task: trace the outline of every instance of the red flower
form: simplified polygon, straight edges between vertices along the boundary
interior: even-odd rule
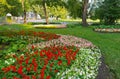
[[[41,70],[41,73],[40,74],[41,78],[39,79],[44,79],[44,72],[46,68],[46,66],[45,64]]]
[[[43,57],[44,56],[43,52],[44,54],[44,50],[41,50],[40,52],[40,56]]]
[[[25,62],[26,62],[27,65],[28,63],[30,58],[28,58],[30,57],[26,58]]]
[[[3,71],[6,73],[10,71],[12,69],[9,67],[5,67],[7,68],[2,68],[2,72]]]
[[[15,71],[16,73],[16,67],[11,65],[10,67],[14,73]]]
[[[19,78],[18,78],[14,76],[13,79],[21,79]]]
[[[30,64],[30,69],[33,65],[34,64]]]
[[[34,34],[35,37],[37,34],[37,32],[33,32]]]
[[[61,65],[62,63],[61,59],[58,63],[58,65]]]
[[[35,48],[33,44],[32,47],[33,50]]]
[[[50,79],[51,77],[52,76],[47,76],[46,79]]]
[[[36,73],[38,65],[36,62],[36,59],[34,59],[36,58],[32,59],[32,63],[34,66],[34,70]]]
[[[38,71],[37,70],[37,66],[34,67],[34,72]]]
[[[16,58],[17,62],[20,64],[22,64],[23,60],[23,56],[19,57],[21,58]]]
[[[12,56],[15,58],[18,56],[14,55]]]
[[[18,70],[18,73],[21,75],[23,75],[22,69],[23,71],[23,66],[20,66]]]
[[[59,71],[57,70],[53,71],[56,73]]]
[[[71,62],[68,58],[67,63],[69,66]]]
[[[37,50],[33,53],[37,55],[38,54],[38,50]]]
[[[32,64],[35,66],[37,66],[37,63],[35,58],[32,59]]]
[[[21,60],[24,60],[24,56],[22,54],[20,57]]]
[[[44,65],[47,65],[48,63],[48,59],[44,59]]]
[[[58,55],[56,53],[55,57],[55,60],[58,60]]]
[[[39,79],[44,79],[44,71],[41,71],[40,77],[42,77]]]
[[[53,56],[53,53],[48,50],[49,51],[45,52],[46,56],[47,56],[48,60],[51,60]]]
[[[61,58],[62,54],[60,50],[59,49],[58,52],[58,56],[60,56]]]
[[[52,63],[51,62],[50,67],[52,67],[54,63]]]
[[[26,75],[21,79],[30,79],[30,77]]]
[[[1,78],[4,79],[8,79],[6,78]]]
[[[28,67],[25,69],[29,72],[31,70],[30,67]]]
[[[36,79],[36,76],[32,75],[32,79]]]

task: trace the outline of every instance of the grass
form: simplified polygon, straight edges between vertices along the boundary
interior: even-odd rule
[[[94,32],[92,27],[85,27],[87,28],[83,27],[68,28],[62,29],[37,29],[29,27],[29,29],[28,27],[27,29],[32,30],[41,31],[55,33],[59,34],[72,35],[86,39],[90,41],[101,49],[102,53],[102,55],[103,55],[105,59],[105,63],[107,64],[110,69],[110,73],[111,72],[115,74],[115,79],[120,79],[120,33],[102,33]],[[24,28],[25,26],[23,28],[23,25],[13,25],[7,26],[9,25],[5,25],[2,27],[0,27],[1,30],[0,31],[3,30],[5,31],[7,29],[12,29],[10,30],[14,29],[19,30],[26,29],[26,28]],[[3,27],[7,27],[8,28],[3,28]]]

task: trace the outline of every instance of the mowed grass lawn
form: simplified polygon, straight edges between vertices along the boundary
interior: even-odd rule
[[[102,33],[94,32],[92,27],[80,27],[80,26],[73,28],[56,29],[41,29],[29,28],[31,27],[27,28],[23,28],[27,26],[22,27],[22,25],[5,25],[2,27],[0,27],[0,31],[11,30],[23,30],[21,29],[28,30],[32,30],[41,31],[55,33],[57,34],[72,35],[82,38],[86,39],[90,41],[101,49],[102,53],[103,57],[104,55],[105,62],[108,66],[110,70],[110,72],[114,73],[115,75],[115,79],[120,79],[120,33]]]

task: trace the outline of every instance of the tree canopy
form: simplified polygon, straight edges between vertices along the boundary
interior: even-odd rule
[[[14,16],[19,16],[21,14],[22,10],[21,5],[19,1],[20,0],[11,0],[13,1],[9,0],[0,0],[0,15],[3,16],[7,14],[8,13],[10,13]]]
[[[120,18],[120,0],[105,0],[102,4],[101,6],[100,4],[100,7],[96,9],[95,17],[100,19],[102,23],[107,24],[115,24],[115,21]]]
[[[67,4],[67,8],[70,13],[70,16],[74,17],[72,18],[77,18],[77,17],[81,18],[82,16],[82,2],[78,0],[68,0],[66,4]]]

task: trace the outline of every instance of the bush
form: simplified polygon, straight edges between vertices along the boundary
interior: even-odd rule
[[[106,29],[120,29],[120,25],[98,25],[100,26],[95,26],[95,28]]]

